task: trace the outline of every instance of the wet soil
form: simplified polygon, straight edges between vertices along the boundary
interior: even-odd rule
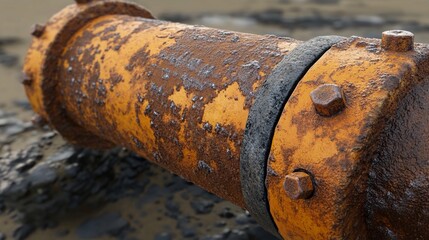
[[[48,18],[72,1],[66,0],[45,0],[38,2],[31,0],[2,0],[0,4],[0,239],[198,239],[272,239],[270,235],[260,228],[246,211],[201,189],[123,149],[114,149],[106,152],[77,148],[69,145],[57,134],[45,126],[35,126],[31,121],[32,113],[19,80],[24,55],[31,39],[29,33],[32,24],[45,22]],[[362,0],[233,0],[202,1],[192,0],[138,0],[154,13],[158,18],[245,32],[286,36],[304,40],[321,35],[330,35],[379,37],[384,29],[404,29],[415,32],[417,42],[429,42],[429,16],[426,11],[429,6],[426,0],[398,0],[384,1]]]

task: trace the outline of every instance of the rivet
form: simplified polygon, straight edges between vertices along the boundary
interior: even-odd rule
[[[31,35],[35,37],[40,38],[44,33],[46,28],[45,25],[38,24],[34,24],[32,28]]]
[[[345,102],[345,97],[343,92],[341,88],[334,84],[323,84],[311,92],[310,96],[317,113],[323,116],[329,117],[334,115],[340,112],[346,107]]]
[[[306,199],[310,198],[313,194],[314,190],[312,179],[310,175],[304,172],[295,172],[286,176],[284,182],[284,189],[288,197],[294,200],[302,199]]]
[[[414,34],[408,31],[400,30],[389,30],[391,31],[386,31],[382,33],[382,41],[381,45],[383,50],[390,51],[403,52],[412,51],[414,48]]]
[[[20,80],[21,84],[28,86],[32,84],[33,80],[33,78],[28,74],[24,72],[21,75]]]

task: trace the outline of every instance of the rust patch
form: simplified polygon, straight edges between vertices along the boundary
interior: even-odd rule
[[[369,173],[369,180],[368,201],[366,205],[366,211],[370,235],[375,238],[386,239],[429,239],[427,228],[429,224],[429,203],[426,198],[429,194],[429,179],[428,175],[429,165],[427,158],[429,154],[429,150],[427,146],[429,118],[428,116],[429,86],[428,76],[429,72],[429,62],[426,58],[419,66],[420,70],[418,76],[420,83],[412,88],[401,101],[394,115],[389,121],[384,130],[378,146],[377,154],[372,159],[373,163]]]
[[[424,48],[416,49],[418,53],[402,54],[381,51],[380,41],[355,37],[345,41],[332,48],[310,69],[298,85],[286,106],[277,127],[272,146],[269,166],[278,176],[268,174],[267,184],[271,213],[283,237],[310,239],[325,239],[332,238],[347,239],[368,238],[368,227],[364,213],[365,207],[368,175],[370,164],[376,150],[376,143],[386,121],[392,114],[398,102],[409,87],[419,81],[417,65],[426,65],[419,58],[428,54]],[[319,116],[314,108],[310,93],[317,87],[324,84],[335,84],[342,88],[347,99],[347,106],[341,113],[328,118]],[[314,175],[315,192],[311,199],[292,202],[281,189],[283,185],[284,177],[298,169],[304,170]]]
[[[62,95],[67,114],[80,125],[96,135],[133,150],[148,159],[224,198],[228,199],[239,205],[244,206],[239,175],[239,152],[249,109],[253,102],[256,90],[275,66],[298,42],[288,39],[229,32],[218,30],[124,16],[106,16],[89,23],[70,40],[68,47],[63,54],[59,76]]]

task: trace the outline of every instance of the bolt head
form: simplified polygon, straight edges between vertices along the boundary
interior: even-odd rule
[[[33,80],[33,78],[28,74],[24,72],[23,72],[20,77],[20,80],[21,84],[28,86],[32,84]]]
[[[329,117],[334,115],[340,112],[346,107],[344,94],[340,87],[334,84],[324,84],[312,91],[310,95],[314,106],[318,114]]]
[[[31,35],[37,38],[39,38],[43,35],[46,28],[44,25],[38,24],[34,24],[32,28]]]
[[[383,50],[390,51],[403,52],[412,51],[414,48],[414,34],[408,31],[400,30],[389,30],[391,31],[386,31],[382,33],[382,41],[381,45]]]
[[[312,181],[311,176],[304,172],[295,172],[286,176],[284,182],[284,188],[288,197],[294,200],[303,199],[307,199],[311,197],[314,191],[314,189]]]

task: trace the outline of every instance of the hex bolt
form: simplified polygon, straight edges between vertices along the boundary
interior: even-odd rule
[[[27,85],[31,85],[33,81],[32,77],[28,74],[24,72],[21,75],[20,80],[21,84],[29,86]]]
[[[40,38],[43,34],[44,33],[46,28],[45,25],[38,24],[34,24],[32,28],[31,35],[37,38]]]
[[[340,87],[334,84],[325,84],[320,86],[311,92],[310,96],[317,113],[323,116],[329,117],[334,115],[338,113],[343,110],[346,106],[344,93]]]
[[[414,48],[414,34],[408,31],[400,30],[389,30],[391,31],[386,31],[382,33],[382,41],[381,46],[383,50],[390,51],[403,52],[412,51]]]
[[[303,199],[307,199],[311,197],[314,191],[313,183],[310,175],[304,172],[295,172],[286,176],[284,182],[284,189],[289,198],[293,199],[294,200]]]

